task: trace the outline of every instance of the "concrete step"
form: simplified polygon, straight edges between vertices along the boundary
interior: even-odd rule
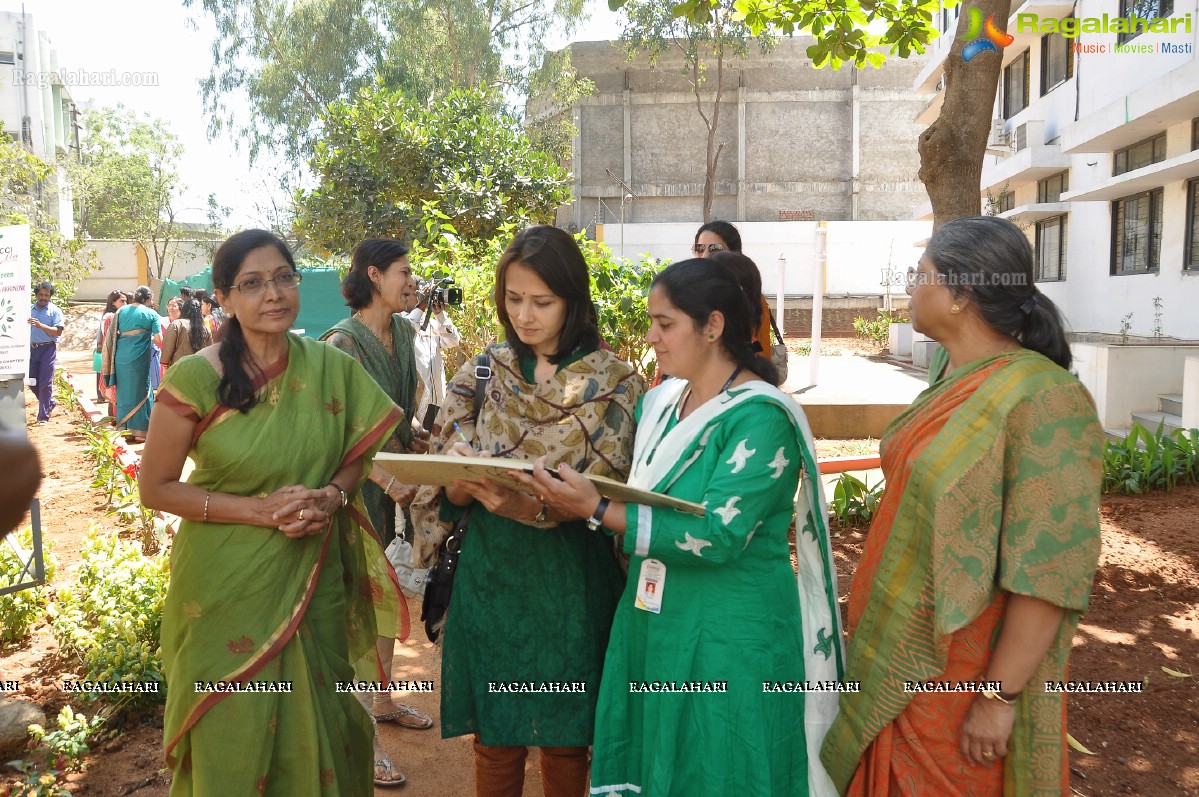
[[[1159,410],[1165,413],[1181,416],[1183,404],[1183,394],[1159,394]]]
[[[1163,433],[1170,433],[1182,428],[1182,419],[1180,415],[1163,412],[1153,412],[1146,411],[1132,413],[1132,421],[1140,424],[1152,434],[1156,433],[1159,425],[1163,425]]]
[[[1124,441],[1131,430],[1131,427],[1121,427],[1119,428],[1109,428],[1104,430],[1106,438],[1113,442],[1119,443]]]

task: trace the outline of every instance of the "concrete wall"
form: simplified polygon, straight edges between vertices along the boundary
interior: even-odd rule
[[[1074,357],[1073,369],[1094,397],[1100,422],[1107,430],[1130,427],[1132,412],[1157,410],[1157,395],[1183,393],[1184,366],[1188,356],[1193,359],[1199,352],[1199,346],[1145,345],[1118,345],[1078,342],[1070,346]]]
[[[85,251],[95,252],[97,267],[77,287],[71,301],[104,301],[109,292],[116,289],[131,291],[139,285],[150,285],[156,275],[146,253],[137,242],[129,240],[95,240],[86,242]],[[179,280],[203,271],[211,262],[210,249],[220,241],[180,241],[169,257],[163,276]]]
[[[916,141],[924,126],[910,121],[925,101],[910,87],[922,61],[890,58],[883,69],[813,69],[804,52],[811,39],[800,37],[782,40],[777,48],[764,56],[752,48],[749,59],[727,59],[715,141],[724,145],[717,168],[713,217],[745,221],[778,221],[780,211],[804,211],[811,220],[908,219],[927,197],[916,175],[919,166]],[[571,62],[581,75],[595,81],[596,91],[573,106],[579,130],[574,151],[575,195],[572,206],[560,212],[558,223],[579,228],[619,222],[622,190],[606,171],[624,180],[638,198],[624,208],[625,223],[693,222],[702,219],[706,134],[681,56],[669,51],[652,67],[644,57],[629,63],[622,49],[613,42],[584,42],[571,45]],[[707,108],[715,97],[714,67],[701,94]]]
[[[930,235],[931,223],[916,221],[844,221],[828,223],[826,278],[822,287],[825,295],[878,296],[884,294],[883,271],[889,264],[895,273],[891,283],[891,292],[898,298],[907,299],[901,278],[909,266],[914,266],[921,252],[914,244]],[[790,296],[812,296],[815,288],[817,222],[738,222],[745,254],[755,261],[762,275],[764,292],[772,303],[779,288],[780,265],[783,276],[783,294]],[[646,256],[673,261],[689,258],[697,223],[689,222],[654,224],[626,223],[623,227],[623,254],[630,258]],[[610,224],[600,229],[597,236],[617,254],[621,254],[621,224]],[[785,258],[785,264],[779,263],[780,254]]]

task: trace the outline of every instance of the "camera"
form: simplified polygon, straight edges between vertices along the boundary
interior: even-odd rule
[[[443,304],[447,306],[457,306],[462,304],[464,296],[462,289],[454,286],[454,279],[450,277],[443,277],[429,281],[426,291],[417,296],[419,303],[438,304]]]

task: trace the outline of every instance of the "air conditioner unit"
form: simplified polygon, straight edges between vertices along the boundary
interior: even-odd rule
[[[991,131],[988,140],[987,148],[1005,148],[1008,144],[1008,135],[1004,129],[1004,120],[1000,118],[992,119]]]

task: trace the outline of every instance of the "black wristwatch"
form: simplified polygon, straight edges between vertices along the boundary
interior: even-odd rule
[[[596,531],[600,529],[603,524],[603,517],[610,503],[610,499],[606,497],[602,497],[592,515],[587,521],[587,528],[592,531]]]

